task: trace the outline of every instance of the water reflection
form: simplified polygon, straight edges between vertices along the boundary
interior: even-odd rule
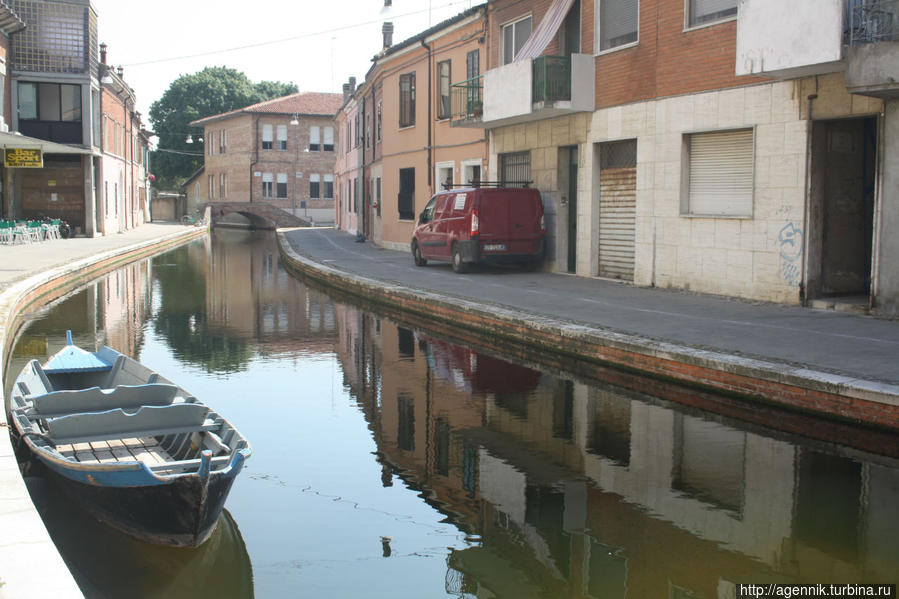
[[[339,307],[340,355],[352,389],[369,421],[384,463],[415,485],[462,527],[481,536],[478,546],[450,552],[446,592],[481,597],[732,597],[734,583],[764,579],[811,582],[895,581],[899,562],[899,513],[884,508],[899,497],[899,474],[895,460],[866,456],[835,446],[815,448],[742,427],[733,421],[676,407],[623,388],[553,376],[420,333],[347,307]]]
[[[74,328],[80,346],[107,344],[140,357],[216,405],[254,442],[255,452],[247,476],[234,487],[228,505],[242,531],[230,520],[220,522],[221,541],[188,560],[151,548],[115,544],[77,519],[53,533],[69,561],[104,596],[195,596],[197,582],[222,575],[218,596],[259,596],[635,598],[732,597],[738,582],[899,582],[899,461],[830,443],[814,442],[688,407],[645,393],[659,384],[629,384],[628,375],[604,382],[467,347],[329,297],[296,281],[280,267],[273,237],[236,231],[217,231],[213,238],[122,269],[42,313],[19,337],[8,372],[16,372],[28,359],[45,357],[63,345],[65,328]],[[109,562],[137,582],[126,591],[89,564],[86,556]],[[673,386],[668,396],[688,399],[698,393]],[[96,548],[82,556],[84,539],[97,539]],[[51,521],[69,521],[64,505]]]
[[[26,479],[29,490],[54,541],[85,595],[94,599],[130,597],[169,599],[174,597],[250,599],[254,596],[252,566],[240,531],[227,510],[222,512],[215,530],[207,542],[197,548],[177,548],[144,544],[100,523],[73,503],[65,500],[45,479],[33,476]]]

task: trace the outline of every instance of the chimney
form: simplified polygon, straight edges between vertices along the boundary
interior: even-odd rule
[[[350,87],[348,83],[344,83],[342,87],[343,93],[343,97],[345,103],[349,98],[351,96]]]
[[[100,54],[100,58],[101,64],[107,65],[107,50],[108,46],[104,43],[99,44]]]
[[[390,48],[392,45],[392,38],[394,30],[394,26],[392,22],[385,22],[382,27],[383,41],[383,48],[386,49]]]
[[[116,67],[116,72],[118,76],[120,79],[123,78],[123,68],[121,65]]]
[[[350,91],[351,94],[355,93],[356,89],[356,78],[354,77],[350,77],[349,79],[349,83],[348,83]]]
[[[384,7],[387,8],[392,6],[392,0],[384,0]]]

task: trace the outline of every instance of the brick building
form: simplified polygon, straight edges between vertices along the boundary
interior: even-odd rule
[[[123,79],[122,68],[114,69],[107,64],[107,53],[105,44],[100,44],[101,93],[99,123],[101,142],[100,196],[102,200],[97,208],[98,224],[102,233],[107,234],[127,230],[150,220],[148,196],[150,185],[148,179],[148,137],[141,124],[140,115],[136,110],[136,95]]]
[[[488,179],[530,179],[543,194],[550,237],[547,269],[585,276],[609,277],[645,286],[659,286],[778,302],[872,308],[884,315],[899,315],[899,244],[883,233],[899,221],[896,175],[899,153],[896,58],[899,27],[886,32],[882,23],[898,21],[899,3],[868,0],[807,0],[800,8],[774,0],[493,0],[488,3],[487,67],[480,81],[456,86],[483,95],[483,115],[454,108],[454,126],[487,128],[490,146]]]
[[[199,202],[265,202],[286,210],[321,221],[331,221],[334,216],[335,115],[341,106],[341,94],[315,93],[297,93],[194,121],[190,125],[204,128],[204,180],[199,186]]]

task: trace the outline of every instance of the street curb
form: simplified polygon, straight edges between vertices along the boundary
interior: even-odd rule
[[[56,599],[83,598],[82,593],[60,555],[34,506],[20,473],[8,435],[3,433],[6,438],[0,441],[0,527],[3,533],[0,539],[0,599],[13,599],[46,597]],[[22,316],[31,309],[60,297],[105,273],[137,260],[148,257],[208,234],[208,228],[194,228],[147,240],[69,262],[13,282],[0,291],[0,349],[5,357],[10,349],[6,346],[14,337]],[[4,407],[0,412],[0,431],[8,429],[6,399],[0,389]],[[5,359],[0,365],[0,381],[4,377]]]
[[[518,312],[503,307],[416,289],[340,270],[302,255],[293,248],[283,230],[276,232],[284,263],[323,285],[358,294],[368,300],[405,310],[425,319],[461,328],[486,332],[493,336],[526,343],[539,349],[632,371],[764,404],[849,423],[899,431],[899,385],[871,381],[720,352],[686,346],[564,321],[542,315]]]

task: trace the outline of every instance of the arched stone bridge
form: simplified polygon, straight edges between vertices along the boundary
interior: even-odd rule
[[[242,203],[232,202],[203,203],[198,207],[202,213],[206,207],[210,208],[211,223],[214,227],[217,221],[230,214],[240,214],[249,220],[253,228],[260,229],[273,229],[285,227],[303,227],[310,226],[309,222],[282,209],[262,202]]]

